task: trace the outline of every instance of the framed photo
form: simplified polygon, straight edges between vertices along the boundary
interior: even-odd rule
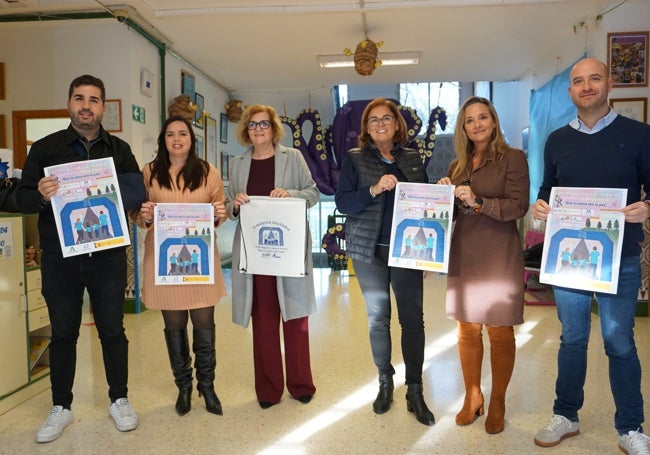
[[[610,99],[610,105],[614,110],[618,114],[647,124],[647,97],[640,97],[638,98],[626,98]]]
[[[648,87],[648,45],[649,31],[642,32],[620,32],[607,34],[607,60],[610,70],[610,75],[614,82],[613,87]]]
[[[181,93],[189,96],[192,101],[195,97],[195,79],[194,75],[183,70],[181,70]]]
[[[205,150],[204,139],[202,136],[196,135],[196,152],[198,157],[202,159],[205,159]]]
[[[224,144],[227,144],[228,140],[228,119],[226,114],[222,113],[221,112],[220,119],[220,142]]]
[[[140,89],[141,93],[148,97],[152,97],[153,92],[154,74],[144,68],[141,72],[141,85]]]
[[[220,154],[221,160],[220,159],[221,163],[220,162],[221,168],[221,176],[223,181],[226,182],[229,180],[229,166],[230,156],[222,151]]]
[[[107,99],[105,102],[106,106],[106,110],[102,121],[102,125],[107,132],[122,132],[122,114],[121,99]]]
[[[217,166],[217,157],[216,153],[217,147],[217,124],[216,119],[210,116],[205,116],[205,132],[206,160],[216,166]]]
[[[204,97],[197,92],[195,95],[195,103],[197,107],[195,113],[194,120],[193,124],[198,128],[203,129],[204,127],[203,113],[204,109]]]

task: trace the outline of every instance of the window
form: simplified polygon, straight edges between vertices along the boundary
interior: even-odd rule
[[[424,135],[429,121],[429,115],[432,110],[440,105],[446,112],[447,120],[446,129],[443,131],[438,123],[436,126],[436,134],[453,134],[454,129],[459,107],[460,91],[460,84],[457,82],[431,82],[427,83],[403,83],[399,85],[400,89],[400,104],[413,108],[422,121],[422,128],[418,134]]]
[[[328,216],[333,214],[336,208],[334,198],[334,196],[321,195],[320,202],[310,208],[308,212],[308,220],[312,238],[312,253],[325,253],[321,246],[322,239],[329,227],[328,224]]]

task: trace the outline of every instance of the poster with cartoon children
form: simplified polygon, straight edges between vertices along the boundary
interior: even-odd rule
[[[63,256],[68,257],[113,248],[130,245],[129,231],[113,160],[111,157],[102,159],[73,162],[44,168],[45,176],[52,176],[58,181],[60,186],[51,202],[57,228]]]
[[[547,218],[540,274],[540,282],[576,289],[615,294],[617,290],[619,269],[623,239],[625,218],[621,210],[626,205],[627,189],[595,188],[577,188],[555,187],[551,192],[549,204],[552,210]]]
[[[214,209],[210,203],[157,203],[154,210],[155,284],[160,285],[214,284]]]
[[[416,183],[399,182],[396,187],[396,192],[392,223],[389,259],[389,266],[418,269],[446,273],[448,269],[454,201],[453,191],[455,186],[449,185],[436,185]]]

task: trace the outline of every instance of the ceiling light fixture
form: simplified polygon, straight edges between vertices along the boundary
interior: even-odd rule
[[[380,54],[382,66],[401,65],[414,65],[419,64],[420,55],[420,51],[410,51],[408,52],[383,52]],[[338,55],[318,55],[317,60],[322,68],[333,68],[354,67],[355,65],[353,55],[348,55],[340,54]]]

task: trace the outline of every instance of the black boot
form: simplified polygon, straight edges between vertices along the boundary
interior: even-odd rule
[[[373,404],[373,410],[375,414],[383,414],[389,410],[393,399],[394,384],[392,375],[386,374],[379,374],[379,390],[376,399]]]
[[[424,400],[422,390],[422,383],[415,383],[413,384],[407,384],[407,394],[406,392],[407,410],[410,412],[414,412],[418,421],[423,424],[430,426],[436,422],[433,413],[428,408]]]
[[[192,371],[188,337],[186,329],[178,330],[169,330],[165,329],[165,336],[169,358],[172,370],[179,392],[175,407],[177,413],[182,416],[188,413],[191,409],[192,375]]]
[[[208,412],[219,415],[223,414],[221,403],[214,389],[215,370],[216,364],[215,341],[215,327],[208,329],[193,329],[193,350],[195,354],[195,365],[199,396],[203,396]]]

